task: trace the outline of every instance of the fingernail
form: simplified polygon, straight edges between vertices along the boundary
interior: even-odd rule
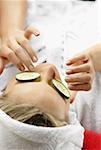
[[[34,56],[33,58],[33,62],[37,62],[38,58]]]
[[[71,61],[69,59],[66,63],[66,65],[70,65],[71,63]]]
[[[20,69],[22,71],[26,70],[25,69],[24,66],[21,66]]]
[[[40,32],[36,31],[35,34],[37,36],[41,35],[40,34]]]
[[[32,65],[30,65],[29,68],[31,71],[34,71],[34,66]]]

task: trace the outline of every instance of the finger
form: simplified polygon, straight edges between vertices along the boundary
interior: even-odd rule
[[[17,42],[13,37],[12,40],[10,44],[10,49],[11,47],[12,51],[14,51],[16,55],[19,59],[21,63],[25,65],[28,69],[28,70],[33,71],[34,67],[32,64],[32,63],[31,59],[27,53],[19,44],[18,42],[17,44]]]
[[[83,64],[75,67],[73,67],[66,71],[66,74],[70,75],[68,74],[73,74],[83,72],[88,72],[86,73],[90,72],[90,66],[87,64]]]
[[[70,99],[70,103],[74,103],[72,102],[74,101],[77,94],[77,91],[70,91],[71,97],[70,95],[69,101]]]
[[[68,87],[70,90],[81,91],[87,91],[91,89],[91,84],[90,84],[84,83],[86,84],[76,85],[68,85]]]
[[[26,51],[22,48],[22,47],[19,46],[15,47],[15,52],[18,57],[23,64],[27,67],[29,71],[33,71],[34,69],[34,67],[30,58]]]
[[[24,36],[28,39],[30,39],[32,34],[36,35],[34,36],[39,36],[40,34],[40,32],[35,28],[31,26],[29,27],[25,30],[25,32]]]
[[[5,46],[4,45],[0,52],[0,56],[7,59],[8,61],[13,63],[19,70],[23,71],[24,69],[24,67],[22,63],[21,63],[19,59],[15,54],[9,47]]]
[[[4,68],[4,63],[2,58],[0,58],[0,74],[3,72]]]
[[[86,74],[78,74],[70,75],[66,76],[65,81],[68,83],[72,83],[76,82],[85,83],[91,82],[91,77],[88,73]]]
[[[88,59],[88,57],[86,55],[82,54],[83,55],[75,56],[75,57],[68,60],[66,64],[66,65],[70,65],[78,62],[79,61],[87,61]]]
[[[36,54],[30,45],[28,40],[25,38],[20,38],[16,40],[20,43],[20,44],[26,51],[30,57],[33,62],[36,62],[38,59]]]

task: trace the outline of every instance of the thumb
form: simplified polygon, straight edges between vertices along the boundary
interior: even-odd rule
[[[5,64],[4,66],[4,63],[3,58],[0,57],[0,74],[3,72]]]
[[[31,26],[29,27],[25,30],[25,32],[24,36],[28,39],[30,39],[33,33],[35,36],[39,36],[40,34],[40,32],[35,28]]]

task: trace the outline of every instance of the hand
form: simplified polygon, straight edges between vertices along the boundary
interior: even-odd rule
[[[67,64],[69,67],[69,68],[66,72],[66,79],[65,79],[68,84],[69,89],[71,90],[80,91],[80,90],[87,91],[91,89],[93,80],[95,73],[94,67],[91,57],[90,58],[89,54],[85,53],[81,53],[80,55],[76,56],[68,61]]]
[[[25,66],[29,69],[27,70],[33,71],[34,67],[32,64],[32,62],[36,62],[38,58],[37,57],[36,53],[33,50],[29,43],[29,40],[31,37],[33,33],[36,37],[37,36],[39,35],[39,30],[38,32],[35,28],[31,27],[28,27],[25,31],[17,30],[11,34],[7,35],[6,38],[1,39],[0,56],[1,65],[0,69],[1,67],[1,72],[3,71],[5,64],[4,66],[5,62],[6,59],[6,64],[8,61],[8,63],[10,62],[14,64],[19,70],[24,71],[25,67]],[[4,60],[4,64],[3,62]]]

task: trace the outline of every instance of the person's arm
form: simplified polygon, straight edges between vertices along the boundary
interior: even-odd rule
[[[0,18],[0,34],[2,39],[6,37],[8,37],[6,36],[12,33],[16,30],[19,29],[23,30],[24,28],[26,14],[27,4],[26,0],[1,0],[0,3],[0,12],[1,10],[0,15],[1,15]]]
[[[28,27],[28,28],[24,30],[25,25],[25,21],[27,9],[27,0],[1,0],[0,3],[0,34],[1,38],[0,55],[1,59],[2,57],[3,63],[4,64],[5,64],[4,60],[9,63],[10,62],[14,64],[19,70],[23,71],[25,70],[25,66],[29,69],[27,70],[33,71],[34,69],[33,62],[36,62],[37,60],[38,59],[36,54],[29,43],[29,39],[30,39],[32,34],[35,34],[33,35],[37,36],[39,35],[39,31],[36,29],[32,27]],[[3,64],[0,68],[2,68],[0,71],[1,72],[3,71],[4,67],[4,65]]]
[[[91,47],[92,48],[87,49],[86,51],[91,58],[94,66],[94,68],[96,72],[101,71],[101,43],[97,44],[96,45]]]
[[[93,131],[91,131],[85,130],[84,135],[83,149],[84,150],[101,150],[101,134],[97,133]]]

